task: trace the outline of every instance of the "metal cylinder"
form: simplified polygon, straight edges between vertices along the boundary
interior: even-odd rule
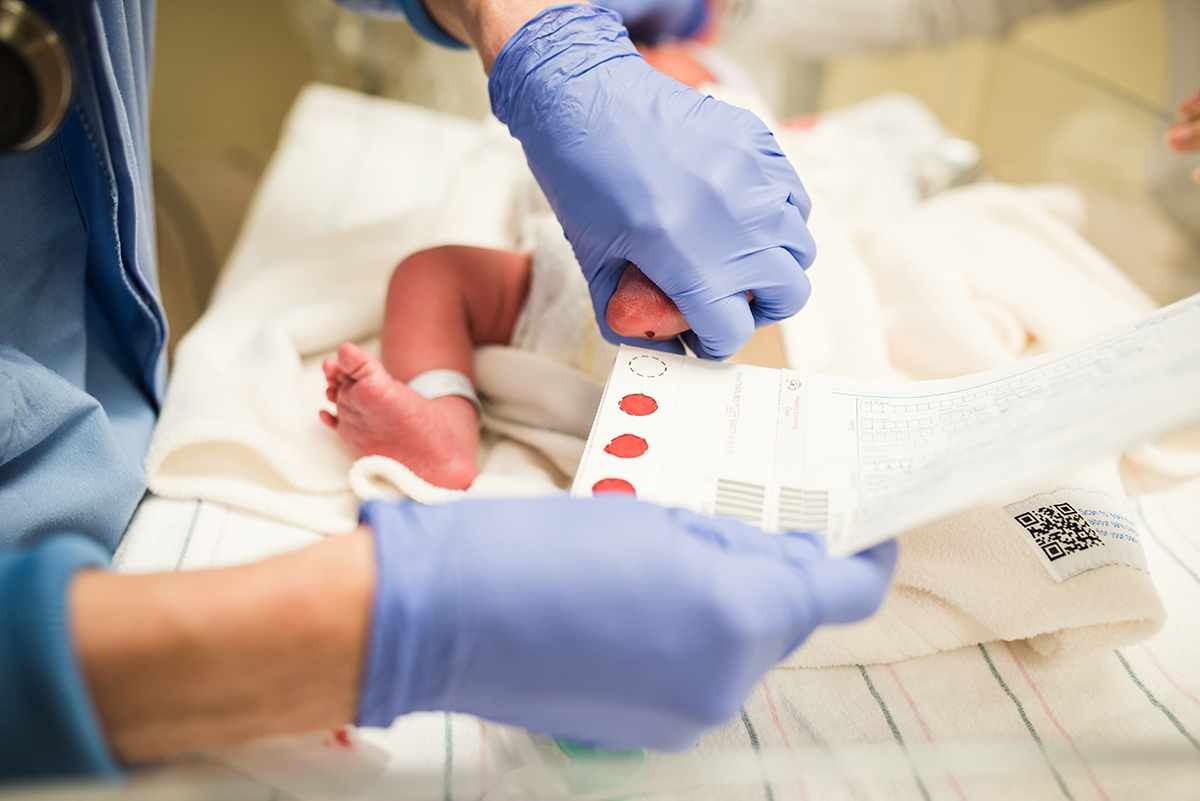
[[[19,0],[0,0],[0,153],[29,150],[46,141],[57,131],[69,110],[73,88],[73,79],[70,61],[66,49],[56,31],[40,16]]]

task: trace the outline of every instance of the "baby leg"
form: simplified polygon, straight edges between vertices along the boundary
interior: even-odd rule
[[[338,406],[336,415],[323,411],[320,416],[358,456],[379,455],[391,457],[434,485],[458,489],[468,488],[477,475],[478,421],[473,405],[465,399],[454,395],[428,399],[416,393],[405,383],[421,373],[435,369],[454,369],[473,381],[473,353],[477,344],[507,344],[528,287],[530,264],[529,255],[459,246],[447,246],[414,253],[397,267],[389,287],[382,336],[382,363],[352,344],[343,345],[335,359],[326,359],[327,397]]]
[[[341,345],[336,358],[327,358],[323,365],[328,384],[327,397],[338,406],[336,416],[325,411],[320,412],[321,418],[357,456],[380,455],[395,459],[431,484],[454,489],[467,489],[478,473],[476,462],[479,440],[476,412],[470,402],[458,395],[427,399],[390,375],[379,361],[353,343]]]

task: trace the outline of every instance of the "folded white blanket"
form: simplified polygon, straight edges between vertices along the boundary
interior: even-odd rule
[[[175,373],[146,465],[151,488],[156,494],[224,502],[323,532],[340,532],[354,525],[357,499],[405,495],[426,503],[450,502],[463,494],[430,486],[390,459],[372,456],[357,462],[316,416],[325,403],[319,361],[348,339],[375,346],[386,283],[394,264],[416,249],[452,242],[511,249],[530,245],[545,210],[515,144],[495,124],[478,124],[472,139],[461,120],[448,121],[459,144],[414,157],[407,149],[430,141],[428,113],[315,86],[302,95],[247,225],[248,233],[212,307],[177,349]],[[815,171],[813,229],[821,248],[810,307],[783,328],[790,367],[863,376],[922,378],[995,367],[1139,314],[1149,302],[1073,231],[1071,193],[986,185],[919,202],[919,190],[898,191],[906,177],[916,187],[910,163],[900,159],[892,174],[878,176],[889,197],[870,198],[870,181],[851,175],[857,190],[822,207],[822,185],[836,185],[836,171]],[[860,626],[821,630],[789,663],[815,665],[887,661],[999,638],[1028,640],[1039,653],[1070,652],[1145,638],[1160,624],[1164,613],[1146,573],[1116,564],[1054,582],[1014,525],[993,508],[978,510],[905,535],[896,585],[881,615]],[[560,492],[573,474],[599,398],[601,383],[581,370],[596,367],[596,353],[565,365],[535,344],[578,336],[570,314],[544,315],[550,336],[522,335],[527,349],[484,348],[477,355],[477,384],[486,406],[481,475],[469,493],[499,495]],[[796,163],[854,164],[856,157],[829,148],[872,138],[832,135],[823,125],[862,125],[871,109],[828,119],[809,133],[779,133]],[[403,187],[427,175],[437,186],[408,204],[387,201],[405,213],[365,224],[350,224],[335,209],[361,209],[388,184]],[[1124,496],[1111,461],[1049,486],[1031,487],[1028,496],[1064,487],[1108,494],[1118,508]],[[890,97],[880,109],[920,138],[941,135],[913,101]],[[351,120],[365,108],[376,126],[397,132],[410,116],[425,133],[419,144],[399,136],[364,140]],[[343,161],[349,146],[373,172],[360,198],[354,177],[336,177],[326,164]],[[329,203],[328,213],[282,214],[300,196],[308,205]],[[256,243],[269,230],[271,247]]]
[[[843,173],[857,159],[879,170],[880,158],[855,152],[881,146],[854,134],[866,128],[892,134],[886,145],[908,155],[899,168],[881,179],[877,197],[865,182],[857,185],[857,202],[848,202],[834,172],[814,169],[812,230],[822,250],[811,273],[814,289],[808,308],[782,325],[789,363],[794,369],[869,377],[942,378],[1002,367],[1148,313],[1154,306],[1144,293],[1077,233],[1084,216],[1080,196],[1064,187],[1019,187],[988,183],[947,191],[924,201],[904,202],[903,173],[915,188],[918,153],[936,146],[939,136],[909,99],[891,96],[828,116],[809,131],[786,131],[779,137],[795,162],[835,164]],[[1135,567],[1111,564],[1057,582],[1039,561],[1026,533],[992,506],[957,515],[904,534],[895,582],[880,614],[863,624],[820,631],[785,662],[792,667],[892,661],[992,640],[1026,640],[1038,655],[1067,655],[1144,640],[1161,626],[1165,613],[1148,573]],[[1065,489],[1096,493],[1134,527],[1114,457],[1028,488],[1004,502]],[[829,205],[821,202],[825,183],[838,195]]]

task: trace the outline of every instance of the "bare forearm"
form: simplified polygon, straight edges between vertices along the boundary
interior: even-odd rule
[[[469,43],[480,55],[485,71],[490,74],[495,59],[506,42],[523,24],[542,10],[553,5],[559,4],[563,0],[425,0],[426,7],[433,18],[447,31],[462,41]]]
[[[126,576],[95,572],[80,573],[71,587],[71,613],[79,657],[104,729],[119,760],[134,761],[197,748],[239,743],[254,738],[340,725],[354,720],[374,583],[374,556],[369,531],[363,529],[310,548],[250,566],[184,573]]]

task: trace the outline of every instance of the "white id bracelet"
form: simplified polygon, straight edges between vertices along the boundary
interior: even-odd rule
[[[471,381],[463,373],[450,369],[435,369],[421,373],[406,382],[409,388],[428,399],[454,395],[468,400],[474,408],[478,417],[482,420],[482,407]]]

